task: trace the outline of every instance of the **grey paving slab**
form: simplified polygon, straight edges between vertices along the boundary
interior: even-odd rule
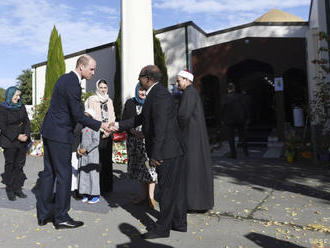
[[[224,159],[214,152],[214,164],[215,206],[212,211],[202,214],[188,214],[188,233],[172,232],[170,238],[147,241],[139,238],[140,234],[146,231],[146,227],[156,220],[158,212],[150,210],[145,205],[133,205],[132,201],[136,194],[141,194],[138,183],[126,178],[126,167],[122,165],[114,165],[114,193],[102,199],[99,204],[91,205],[72,199],[70,214],[73,218],[85,221],[84,227],[73,230],[55,230],[51,223],[41,227],[37,226],[35,202],[33,191],[38,174],[43,165],[42,158],[28,157],[25,169],[28,178],[24,187],[29,198],[10,202],[6,198],[4,185],[0,183],[0,247],[29,247],[58,248],[139,247],[170,247],[187,248],[197,247],[246,248],[263,247],[267,248],[284,247],[292,248],[307,247],[330,247],[329,223],[330,219],[330,182],[329,169],[324,167],[314,167],[304,164],[290,165],[281,160],[265,160],[254,157],[247,159],[241,156],[239,160]],[[3,171],[3,156],[0,152],[0,172]]]

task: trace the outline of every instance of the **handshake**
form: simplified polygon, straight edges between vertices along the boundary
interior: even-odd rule
[[[117,121],[116,123],[114,122],[109,123],[103,122],[102,123],[100,129],[100,131],[104,132],[107,138],[111,133],[117,132],[119,130],[118,123]]]

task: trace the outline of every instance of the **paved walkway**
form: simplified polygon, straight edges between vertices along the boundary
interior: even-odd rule
[[[0,183],[0,247],[45,248],[66,248],[139,247],[145,248],[152,247],[160,248],[165,247],[185,248],[202,247],[232,248],[261,247],[269,248],[330,247],[330,176],[329,167],[315,167],[304,164],[288,164],[280,160],[263,160],[254,158],[233,160],[224,159],[217,152],[213,153],[214,165],[215,208],[210,212],[205,214],[188,214],[188,233],[171,232],[171,238],[146,241],[139,238],[139,234],[145,232],[145,226],[154,221],[158,211],[150,211],[144,206],[137,206],[131,203],[139,188],[135,182],[126,178],[124,165],[114,165],[115,180],[114,191],[108,198],[102,198],[100,203],[92,205],[73,200],[70,215],[74,218],[85,221],[85,225],[81,228],[70,230],[55,230],[52,224],[41,227],[37,226],[35,203],[35,198],[32,192],[39,172],[42,168],[42,158],[28,157],[25,169],[28,179],[24,187],[29,198],[11,202],[6,199],[4,185]],[[0,171],[2,174],[4,161],[2,152],[0,155]]]

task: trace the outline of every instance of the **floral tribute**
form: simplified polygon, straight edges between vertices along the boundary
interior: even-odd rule
[[[112,157],[113,163],[122,164],[127,164],[127,153],[126,144],[126,140],[122,141],[116,142],[113,142],[113,150]]]

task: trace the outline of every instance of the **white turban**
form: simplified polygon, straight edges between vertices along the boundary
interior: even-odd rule
[[[191,81],[192,83],[194,78],[193,74],[186,70],[181,70],[177,75],[187,79]]]

